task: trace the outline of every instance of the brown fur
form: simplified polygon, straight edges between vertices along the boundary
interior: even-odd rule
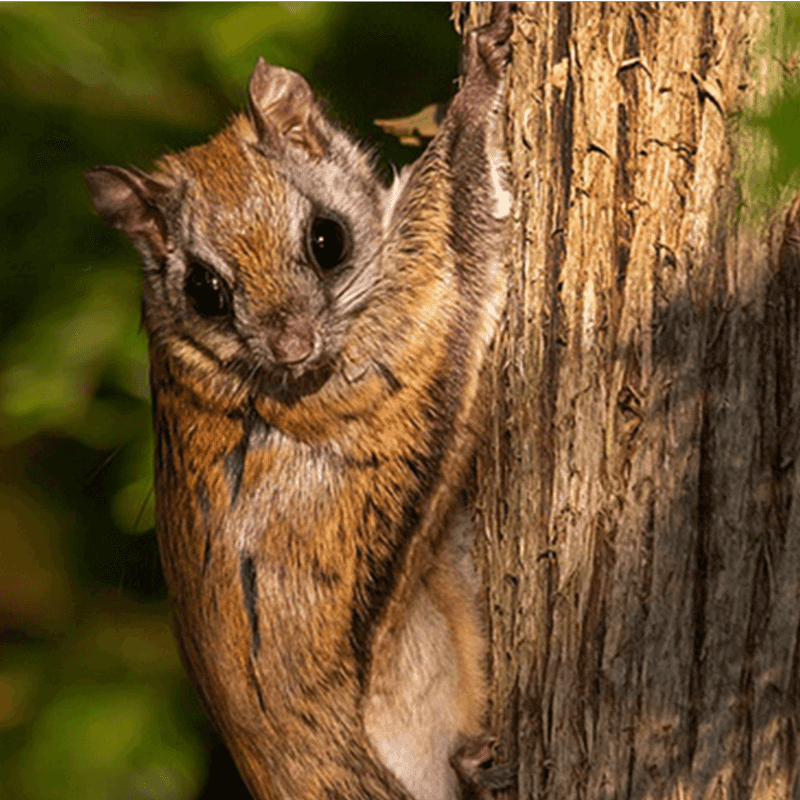
[[[250,82],[250,111],[205,145],[162,159],[157,176],[105,166],[86,174],[97,208],[106,221],[126,231],[142,255],[145,269],[145,324],[150,335],[159,545],[175,612],[177,634],[189,670],[255,797],[276,800],[394,799],[443,800],[459,796],[450,760],[463,737],[480,737],[485,703],[484,642],[453,505],[472,451],[480,368],[502,305],[501,224],[491,211],[499,202],[490,173],[503,153],[495,148],[499,94],[510,21],[504,8],[491,28],[472,38],[466,81],[437,137],[390,200],[373,176],[367,157],[321,115],[301,77],[260,62]],[[320,207],[344,220],[352,235],[353,251],[343,271],[324,275],[310,263],[304,231]],[[187,300],[185,282],[194,262],[207,265],[228,290],[231,306],[226,318],[198,314]],[[285,356],[314,347],[298,364]]]

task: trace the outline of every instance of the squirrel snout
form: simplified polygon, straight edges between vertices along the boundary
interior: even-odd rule
[[[275,362],[286,365],[299,363],[307,359],[314,353],[317,336],[317,326],[312,316],[306,313],[300,313],[289,316],[276,326],[274,324],[266,337],[267,344]]]

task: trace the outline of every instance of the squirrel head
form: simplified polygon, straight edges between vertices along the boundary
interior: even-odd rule
[[[153,176],[134,168],[99,166],[85,173],[96,211],[106,223],[125,232],[140,253],[144,267],[144,320],[155,356],[168,361],[197,395],[214,404],[259,393],[288,401],[318,389],[336,365],[347,328],[376,281],[382,236],[382,209],[386,194],[367,157],[348,136],[327,121],[305,80],[295,72],[259,60],[249,82],[248,109],[208,143],[161,159]]]

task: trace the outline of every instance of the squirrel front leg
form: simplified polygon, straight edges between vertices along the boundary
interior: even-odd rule
[[[483,698],[462,706],[458,680],[432,678],[452,718],[434,760],[411,746],[408,759],[391,761],[399,739],[427,740],[401,701],[424,705],[429,684],[409,683],[392,660],[406,646],[460,674],[480,661],[480,634],[447,552],[454,501],[471,454],[480,368],[502,307],[505,285],[501,261],[502,217],[506,211],[499,106],[511,24],[504,4],[488,27],[471,35],[465,80],[435,140],[387,201],[359,149],[325,119],[299,75],[259,62],[250,81],[250,111],[205,145],[163,159],[159,176],[113,167],[99,167],[86,174],[99,214],[133,240],[145,265],[144,320],[150,337],[159,547],[174,607],[177,635],[190,673],[254,795],[262,800],[452,800],[458,789],[446,774],[461,727],[478,727]],[[374,703],[396,709],[375,725]],[[426,794],[433,772],[446,775],[435,794]],[[428,635],[440,629],[441,643]]]
[[[444,448],[439,481],[430,496],[374,639],[372,682],[365,707],[367,730],[383,758],[418,798],[489,796],[475,754],[486,762],[492,741],[483,728],[486,706],[485,641],[468,559],[453,557],[453,543],[464,536],[465,520],[452,517],[453,489],[462,485],[464,468],[472,450],[479,372],[506,288],[500,262],[501,222],[509,210],[509,197],[504,188],[505,153],[500,108],[500,80],[508,53],[507,40],[511,30],[508,3],[494,6],[491,25],[470,34],[465,53],[465,81],[437,137],[415,167],[412,209],[432,200],[440,186],[450,184],[449,213],[430,215],[442,225],[436,233],[425,237],[429,243],[446,243],[454,255],[453,271],[460,285],[462,309],[454,318],[465,326],[452,335],[451,346],[464,360],[450,365],[448,399],[462,403],[445,428],[451,439]],[[443,641],[442,624],[449,628],[449,653],[425,641]],[[430,672],[449,656],[457,663],[436,678]],[[398,208],[398,216],[405,222],[405,212]],[[396,709],[405,704],[406,714]],[[448,684],[448,676],[459,679]]]

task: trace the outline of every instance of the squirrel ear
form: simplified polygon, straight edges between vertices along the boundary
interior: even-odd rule
[[[329,137],[325,133],[326,122],[314,99],[312,90],[303,77],[288,69],[268,64],[260,57],[250,79],[248,91],[248,115],[262,145],[265,149],[282,154],[291,146],[299,148],[311,159],[317,160],[327,153],[330,145]]]
[[[165,256],[167,249],[167,226],[158,201],[171,189],[140,170],[105,165],[88,169],[83,176],[91,193],[95,209],[105,223],[126,233],[136,247],[141,250],[142,246],[149,246],[156,256]]]

